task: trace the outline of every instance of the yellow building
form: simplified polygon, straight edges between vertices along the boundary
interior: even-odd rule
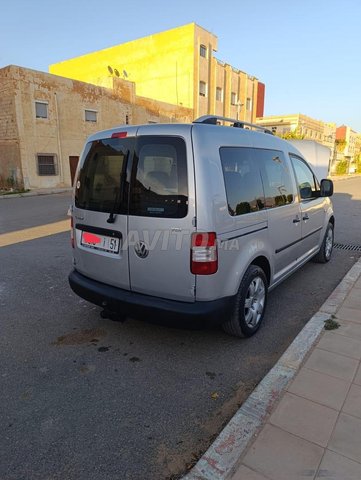
[[[194,118],[206,114],[216,114],[253,122],[257,116],[263,116],[265,86],[255,78],[215,58],[213,54],[217,49],[217,37],[194,23],[179,27],[51,65],[48,70],[54,74],[109,88],[113,76],[130,80],[135,83],[138,95],[164,102],[193,109]]]

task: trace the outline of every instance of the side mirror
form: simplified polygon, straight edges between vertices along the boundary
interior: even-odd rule
[[[322,181],[321,179],[320,189],[320,193],[321,197],[329,197],[333,195],[333,193],[334,189],[332,180],[327,179],[323,179]]]

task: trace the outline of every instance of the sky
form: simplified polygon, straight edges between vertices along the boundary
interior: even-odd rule
[[[322,121],[348,125],[361,133],[361,0],[247,0],[16,0],[0,0],[0,67],[11,64],[48,72],[49,64],[122,43],[192,22],[196,23],[218,36],[218,50],[214,56],[256,77],[266,85],[265,115],[275,115],[301,113]]]

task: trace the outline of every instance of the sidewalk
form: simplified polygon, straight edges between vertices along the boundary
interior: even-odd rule
[[[304,480],[309,479],[346,480],[361,480],[361,258],[351,268],[318,311],[308,322],[276,363],[245,401],[193,468],[181,480]],[[325,321],[337,319],[340,325],[338,329],[325,331]]]
[[[338,175],[334,174],[327,177],[328,178],[329,178],[333,181],[349,179],[361,177],[361,173],[354,173],[352,174],[346,174]]]
[[[49,195],[70,192],[73,190],[71,187],[65,187],[61,188],[51,188],[35,189],[28,191],[30,192],[18,193],[4,195],[0,195],[0,200],[3,199],[8,199],[22,197],[28,197],[42,195]]]
[[[268,419],[255,440],[247,449],[235,473],[229,477],[233,480],[290,480],[307,479],[338,480],[361,480],[361,279],[360,275],[343,302],[338,306],[335,317],[341,326],[337,329],[323,332],[315,346],[311,349],[302,366],[279,400],[269,413]]]

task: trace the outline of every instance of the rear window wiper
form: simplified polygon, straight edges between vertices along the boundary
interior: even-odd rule
[[[114,223],[116,218],[116,210],[118,210],[119,205],[119,201],[121,197],[120,193],[122,189],[122,188],[121,184],[117,190],[115,200],[111,211],[107,220],[106,219],[107,223]]]
[[[120,202],[123,198],[124,192],[124,185],[125,181],[124,177],[126,173],[127,163],[129,154],[129,150],[125,156],[119,178],[119,188],[117,188],[117,190],[113,206],[112,207],[111,211],[107,220],[106,219],[107,223],[114,223],[116,218],[116,211],[119,211],[120,206]]]

